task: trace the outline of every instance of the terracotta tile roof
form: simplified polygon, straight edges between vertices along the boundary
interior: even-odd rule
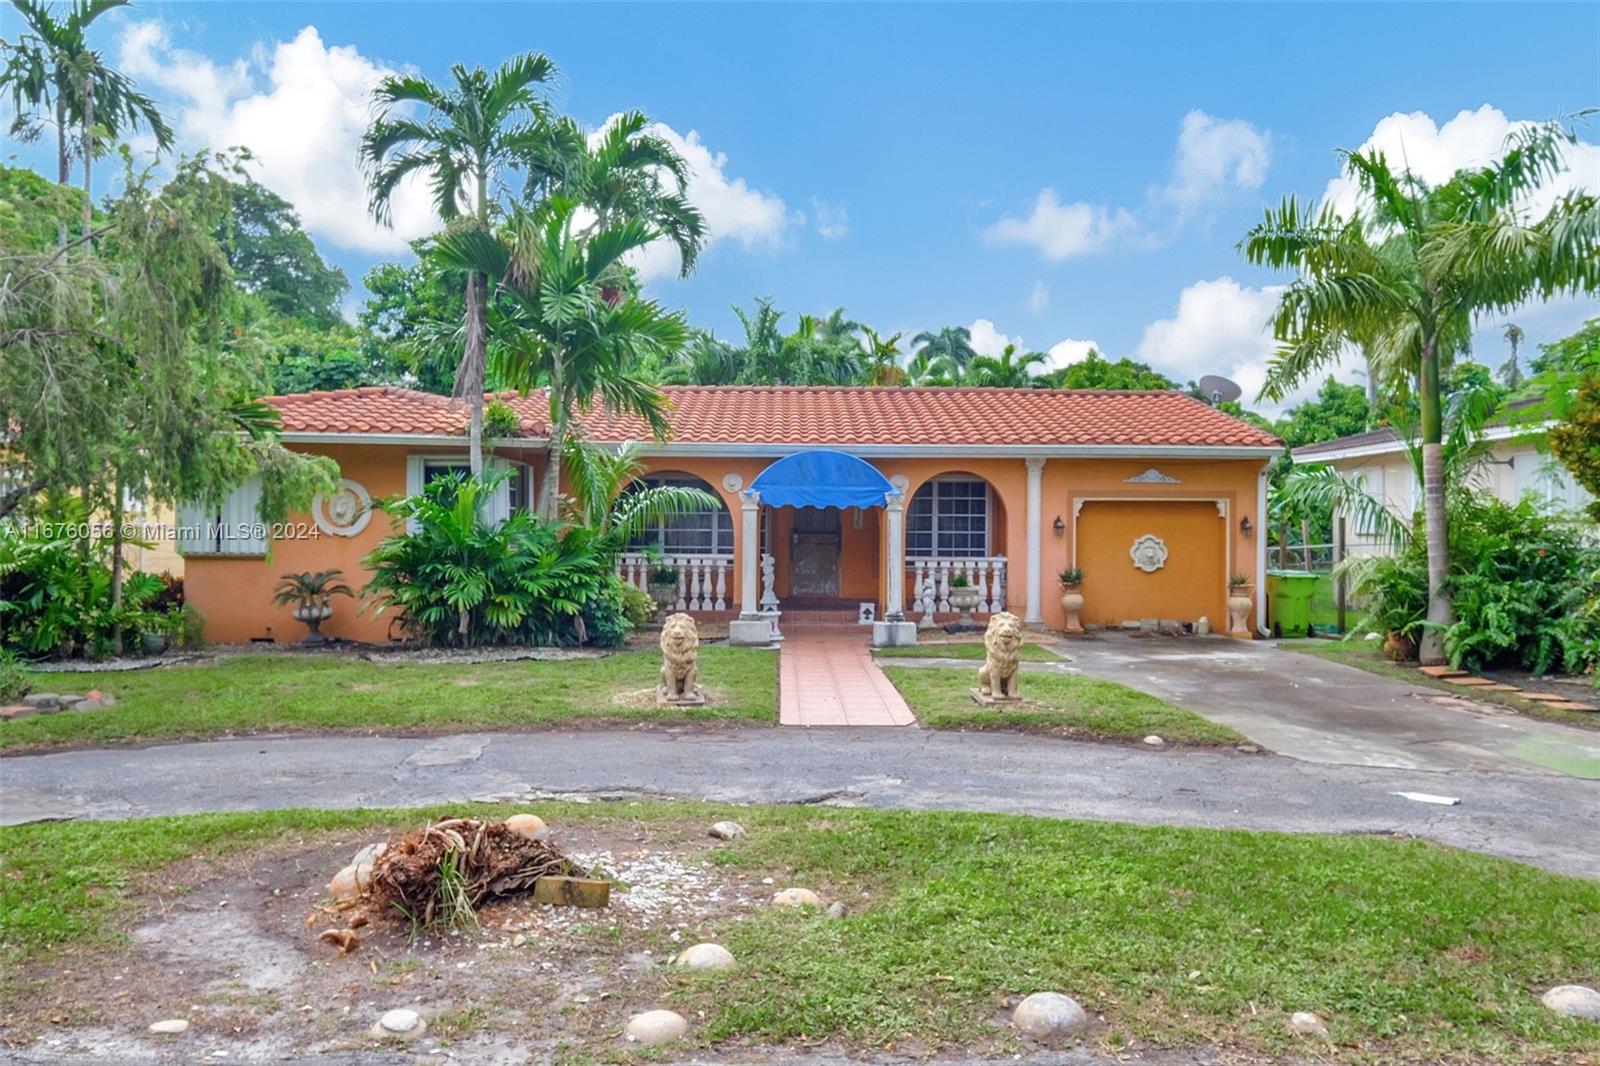
[[[1183,393],[1168,391],[1084,391],[1017,389],[772,386],[683,386],[664,389],[671,406],[672,442],[699,444],[755,443],[785,445],[1145,445],[1276,446],[1277,438]],[[290,432],[464,434],[466,411],[437,396],[388,386],[271,397]],[[590,440],[647,440],[645,423],[631,416],[614,416],[598,408],[579,417]],[[501,395],[523,418],[523,435],[538,437],[547,433],[548,414],[543,393],[527,396]]]

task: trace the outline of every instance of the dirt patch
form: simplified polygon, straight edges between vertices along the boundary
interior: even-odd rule
[[[671,956],[764,904],[772,888],[757,877],[728,870],[707,861],[714,846],[697,823],[653,827],[649,836],[625,824],[557,829],[558,844],[574,861],[619,880],[606,910],[555,909],[522,897],[484,904],[476,931],[414,930],[405,920],[375,919],[360,929],[361,947],[347,955],[316,939],[327,913],[317,914],[330,878],[361,846],[387,837],[382,831],[325,837],[230,858],[229,865],[195,862],[172,866],[136,889],[137,906],[127,948],[78,948],[20,968],[7,979],[0,1037],[6,1045],[67,1054],[114,1050],[129,1059],[155,1057],[163,1047],[197,1059],[221,1050],[232,1060],[377,1050],[367,1030],[384,1010],[411,1006],[429,1019],[429,1033],[412,1051],[477,1046],[469,1061],[494,1061],[497,1047],[537,1061],[563,1048],[613,1048],[629,1014],[654,1007]],[[151,1021],[185,1017],[192,1025],[177,1045],[145,1032]]]

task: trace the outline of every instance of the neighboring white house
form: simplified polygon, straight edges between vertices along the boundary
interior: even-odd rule
[[[1482,435],[1491,445],[1491,457],[1475,476],[1475,483],[1504,501],[1515,502],[1529,495],[1551,510],[1576,511],[1593,499],[1558,460],[1541,449],[1547,424],[1491,424]],[[1393,428],[1384,428],[1294,449],[1290,455],[1298,464],[1327,464],[1380,500],[1398,515],[1411,515],[1422,500],[1408,445]],[[1357,528],[1352,521],[1346,529],[1343,555],[1385,554],[1389,548],[1371,529]],[[1334,535],[1339,535],[1336,520]]]

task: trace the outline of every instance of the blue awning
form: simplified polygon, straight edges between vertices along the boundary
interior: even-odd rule
[[[858,457],[843,452],[819,449],[797,453],[774,462],[751,483],[750,490],[759,494],[760,502],[771,506],[858,507],[884,506],[886,494],[896,491],[878,470]]]

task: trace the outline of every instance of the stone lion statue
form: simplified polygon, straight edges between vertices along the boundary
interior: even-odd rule
[[[660,647],[663,654],[663,665],[661,669],[661,685],[658,691],[659,701],[672,703],[703,702],[703,693],[697,683],[697,663],[698,633],[695,621],[688,613],[670,614],[664,621],[660,639]]]
[[[986,661],[979,671],[980,694],[986,698],[1001,700],[1017,699],[1018,695],[1019,650],[1022,640],[1022,627],[1019,619],[1011,612],[1000,612],[991,616],[985,633]]]

